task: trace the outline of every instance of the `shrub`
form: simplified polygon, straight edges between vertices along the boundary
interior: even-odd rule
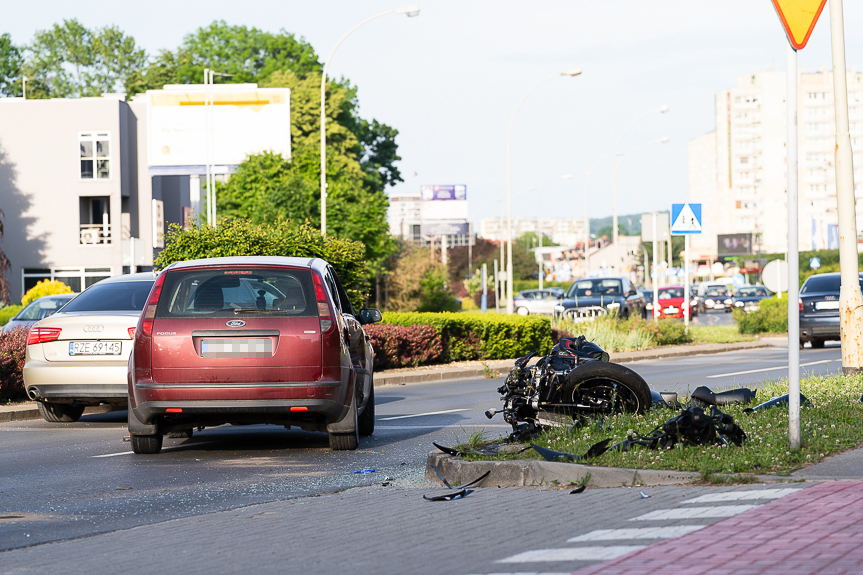
[[[787,311],[788,299],[769,298],[760,301],[758,310],[748,312],[735,308],[732,313],[737,322],[740,333],[748,334],[769,333],[787,333]]]
[[[4,325],[16,315],[25,306],[19,305],[11,305],[3,308],[0,312],[0,326]]]
[[[648,349],[654,345],[656,333],[648,327],[648,323],[640,318],[631,318],[624,320],[616,314],[598,317],[591,321],[581,321],[577,322],[567,319],[555,319],[554,327],[573,336],[583,335],[587,340],[595,343],[608,352],[634,351]]]
[[[387,300],[387,309],[397,312],[410,312],[414,311],[427,312],[458,311],[459,307],[458,301],[446,287],[447,277],[446,267],[429,259],[429,250],[412,248],[402,251],[389,278],[389,286]]]
[[[428,269],[419,280],[419,294],[420,302],[417,308],[417,312],[453,312],[458,311],[460,307],[458,301],[446,288],[447,277],[446,270],[442,265]]]
[[[21,303],[25,306],[36,299],[44,296],[68,293],[73,293],[73,290],[65,284],[59,281],[46,279],[38,282],[35,286],[26,292],[22,298]]]
[[[650,328],[654,331],[654,335],[656,343],[661,346],[666,345],[677,345],[689,343],[692,341],[691,335],[687,334],[683,323],[668,319],[658,320],[655,324],[650,324]]]
[[[296,226],[287,221],[281,221],[271,225],[264,223],[252,225],[248,220],[240,219],[232,220],[224,218],[219,221],[217,228],[203,224],[192,223],[186,231],[176,224],[171,225],[165,237],[165,247],[160,253],[155,263],[156,268],[163,268],[174,262],[206,258],[243,256],[317,257],[329,262],[336,271],[355,307],[362,307],[367,298],[369,274],[366,263],[364,247],[361,243],[331,236],[322,236],[319,231],[305,224]]]
[[[0,333],[0,400],[10,400],[24,399],[23,367],[25,362],[25,352],[28,330],[24,328],[20,328],[4,333]]]
[[[471,313],[384,313],[384,323],[403,326],[428,325],[434,328],[439,335],[443,350],[440,361],[446,362],[481,359],[505,359],[519,357],[534,351],[546,353],[551,349],[552,344],[550,319],[542,316],[526,316]]]
[[[407,367],[414,367],[435,362],[439,359],[443,352],[440,336],[434,328],[428,325],[403,326],[399,325],[382,324],[365,326],[365,330],[369,337],[374,348],[375,368],[380,369]]]

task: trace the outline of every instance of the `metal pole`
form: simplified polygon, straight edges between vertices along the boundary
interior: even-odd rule
[[[537,217],[537,226],[539,234],[539,246],[538,254],[540,259],[539,264],[539,290],[543,289],[544,269],[544,258],[541,250],[543,242],[543,235],[542,231],[541,220]]]
[[[684,268],[684,290],[685,308],[684,319],[685,329],[688,334],[691,314],[690,305],[690,290],[689,285],[690,281],[689,270],[689,235],[684,235],[684,260],[683,264]]]
[[[484,314],[487,310],[487,264],[483,263],[481,275],[482,289],[481,310]]]
[[[655,211],[652,215],[653,252],[653,262],[654,270],[657,275],[653,282],[653,291],[654,295],[653,300],[653,318],[655,322],[658,318],[659,314],[658,293],[659,265],[658,256],[658,244],[657,215]]]
[[[800,384],[799,351],[799,274],[798,208],[797,91],[797,52],[789,43],[787,47],[786,86],[787,161],[788,243],[788,295],[787,299],[788,321],[789,393],[789,443],[792,450],[800,449]]]
[[[130,236],[130,273],[136,273],[135,256],[135,238]]]
[[[842,364],[843,373],[847,374],[860,372],[863,367],[863,303],[859,286],[857,238],[853,170],[853,159],[849,129],[844,38],[843,5],[841,0],[830,0],[830,12],[836,133],[835,164],[837,195],[838,230],[840,241],[840,313]]]
[[[23,99],[26,100],[26,85],[27,77],[23,75],[22,80],[22,87]]]
[[[502,239],[500,246],[501,251],[500,266],[502,272],[505,273],[501,275],[505,275],[506,270],[505,265],[506,260],[505,257],[505,243]],[[505,284],[502,278],[500,281],[500,290],[499,299],[504,299],[504,294]]]
[[[209,147],[210,139],[210,130],[208,106],[209,92],[209,69],[205,67],[204,74],[204,93],[205,135],[206,139],[205,144],[205,181],[206,191],[205,195],[206,201],[206,221],[207,225],[212,225],[211,216],[210,181],[210,151]]]
[[[448,263],[447,252],[447,243],[448,245],[447,238],[448,236],[445,234],[441,234],[441,263],[446,267]]]
[[[496,313],[500,313],[499,298],[499,292],[498,287],[499,281],[498,260],[495,259],[493,263],[494,280],[495,292],[495,303]]]

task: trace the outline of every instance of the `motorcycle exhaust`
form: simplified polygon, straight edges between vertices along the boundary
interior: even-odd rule
[[[488,419],[492,419],[498,412],[496,409],[492,408],[485,411],[485,415]]]

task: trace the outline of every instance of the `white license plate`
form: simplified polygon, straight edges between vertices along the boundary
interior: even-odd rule
[[[665,308],[664,312],[667,314],[674,314],[678,313],[679,309],[675,307],[668,307],[670,308]]]
[[[718,303],[714,304],[714,309],[724,309],[725,305],[720,303]]]
[[[839,310],[839,301],[823,301],[821,302],[815,302],[815,310],[829,310],[834,309]]]
[[[122,348],[122,342],[118,341],[100,341],[96,342],[69,342],[69,356],[84,355],[120,355]]]

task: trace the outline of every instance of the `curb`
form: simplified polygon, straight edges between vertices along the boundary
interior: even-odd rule
[[[632,352],[625,352],[614,355],[611,359],[611,363],[625,363],[644,360],[691,356],[770,347],[774,347],[772,343],[759,341],[722,344],[701,344],[690,346],[671,346],[665,349],[661,348]],[[381,372],[375,374],[375,385],[398,385],[463,378],[482,377],[485,373],[483,365],[477,366],[451,367],[444,366],[423,370],[391,373]],[[516,358],[504,360],[495,360],[486,362],[493,371],[509,372]]]
[[[0,407],[0,423],[42,419],[35,402],[30,402],[21,405],[8,407]],[[93,414],[105,413],[113,410],[113,406],[106,404],[95,406],[90,406],[86,407],[83,413],[84,415]]]
[[[537,460],[503,461],[465,461],[437,451],[433,451],[428,454],[425,477],[429,481],[440,481],[432,466],[433,465],[454,485],[479,477],[487,471],[491,472],[484,486],[518,487],[578,484],[585,482],[586,486],[602,488],[693,484],[702,481],[702,475],[697,472],[666,470],[636,469],[593,466],[573,463],[553,462]],[[761,483],[783,483],[800,481],[800,478],[757,475],[717,474],[717,476],[733,479],[738,477],[755,478]]]

